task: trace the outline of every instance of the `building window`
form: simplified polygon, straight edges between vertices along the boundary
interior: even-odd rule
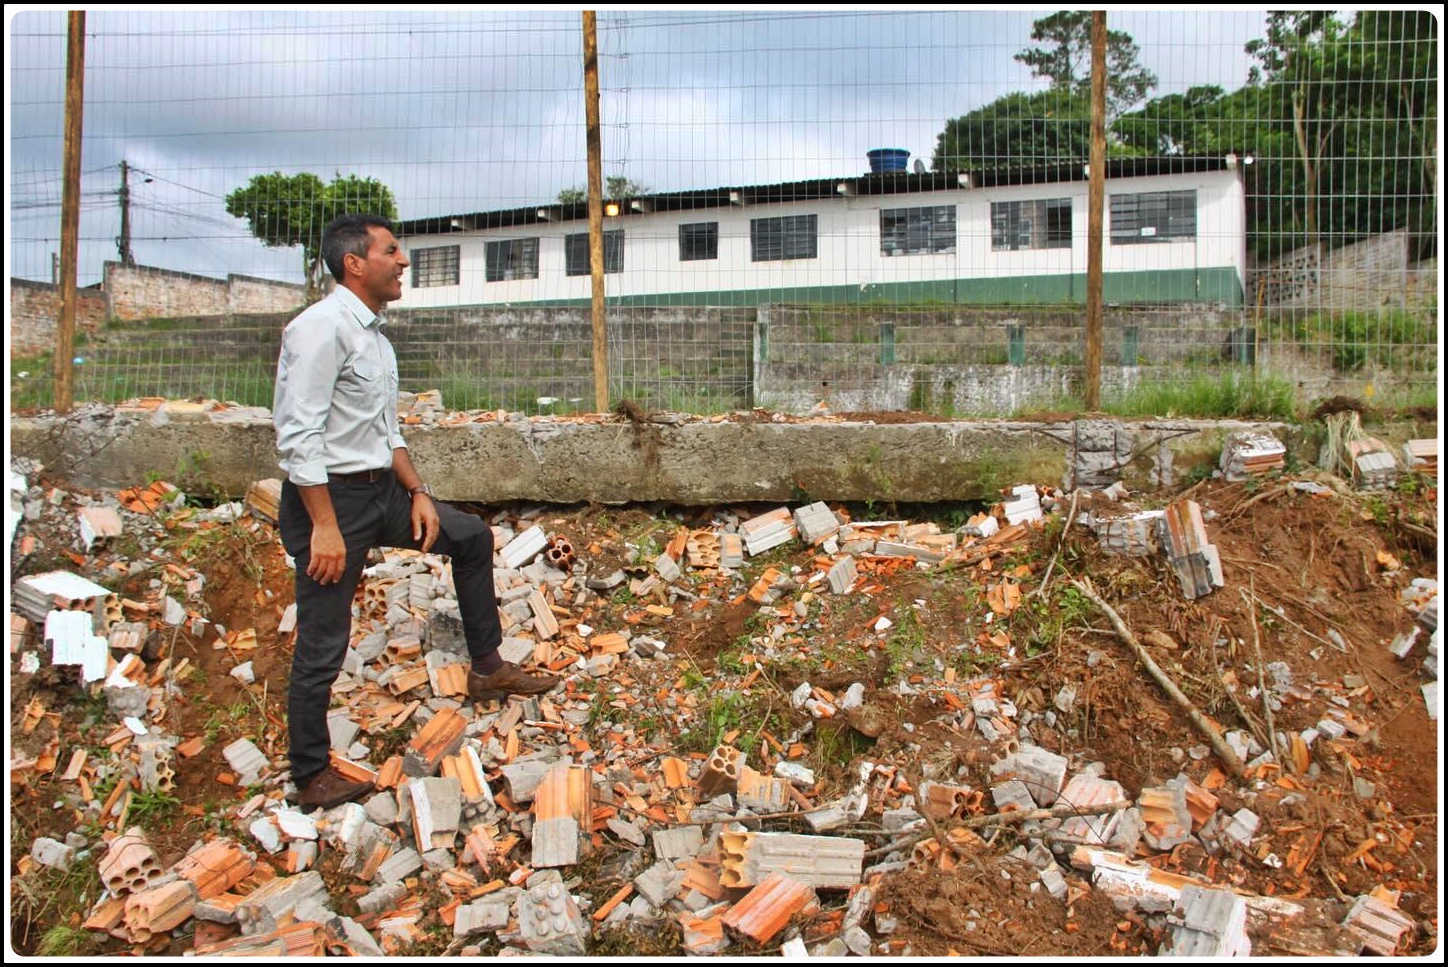
[[[536,279],[538,275],[539,238],[531,237],[487,242],[485,246],[485,259],[486,281],[491,282],[524,279]]]
[[[753,262],[817,258],[817,215],[810,215],[751,219],[751,259]]]
[[[895,209],[882,209],[880,213],[880,234],[881,254],[885,256],[952,253],[956,251],[956,209],[954,205]]]
[[[1003,251],[1061,248],[1070,248],[1072,240],[1071,225],[1071,200],[1066,198],[991,203],[992,251]]]
[[[1179,239],[1194,239],[1196,235],[1196,190],[1181,191],[1140,193],[1136,194],[1113,194],[1110,198],[1110,241],[1114,245],[1144,244]]]
[[[679,261],[714,260],[718,258],[718,222],[682,224],[679,228]]]
[[[570,276],[591,275],[589,251],[589,234],[585,232],[565,235],[566,274]],[[603,232],[604,273],[618,273],[623,270],[624,254],[624,231],[620,229]]]
[[[412,269],[412,288],[459,285],[460,245],[427,248],[415,250],[411,253]]]

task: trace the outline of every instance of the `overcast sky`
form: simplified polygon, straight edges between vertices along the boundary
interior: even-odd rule
[[[80,283],[99,282],[103,261],[117,258],[119,161],[131,164],[132,248],[139,263],[221,277],[233,272],[300,282],[300,249],[264,249],[224,207],[224,197],[258,173],[312,171],[328,181],[337,173],[376,178],[392,188],[402,218],[541,204],[586,180],[580,15],[577,11],[511,9],[499,12],[354,7],[305,11],[101,9],[87,13]],[[1047,11],[937,10],[678,11],[636,9],[599,12],[604,176],[623,175],[657,192],[863,173],[868,148],[900,147],[928,163],[944,122],[1011,91],[1043,88],[1012,55],[1031,45],[1031,23]],[[66,20],[62,9],[7,7],[7,268],[12,276],[49,281],[59,243]],[[1232,90],[1246,81],[1245,42],[1262,34],[1262,11],[1162,12],[1120,10],[1109,13],[1108,26],[1133,34],[1162,94],[1209,82]]]

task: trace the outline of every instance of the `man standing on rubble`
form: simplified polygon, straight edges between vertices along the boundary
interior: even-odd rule
[[[365,795],[373,784],[348,780],[330,765],[327,719],[331,687],[341,668],[350,637],[352,599],[369,550],[377,546],[404,547],[449,555],[472,668],[467,680],[470,700],[498,700],[509,694],[541,694],[558,683],[556,675],[527,675],[497,654],[502,637],[492,573],[493,542],[490,528],[479,518],[434,501],[412,463],[397,424],[397,357],[381,330],[384,305],[401,296],[403,274],[409,263],[386,219],[372,215],[342,215],[325,227],[322,255],[338,286],[331,294],[298,315],[284,330],[276,378],[273,414],[284,480],[278,520],[283,544],[296,563],[297,638],[290,676],[288,719],[291,772],[302,808],[329,808]]]

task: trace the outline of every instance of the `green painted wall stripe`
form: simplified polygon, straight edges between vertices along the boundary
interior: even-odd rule
[[[958,304],[1027,305],[1085,304],[1085,273],[1069,275],[1043,275],[851,285],[812,286],[684,292],[608,297],[609,306],[711,306],[748,307],[766,303],[954,305]],[[1109,303],[1151,303],[1210,302],[1236,308],[1244,305],[1243,288],[1234,268],[1210,268],[1107,273],[1103,279],[1103,299]],[[591,304],[587,298],[507,303],[514,307],[553,307],[586,308]]]

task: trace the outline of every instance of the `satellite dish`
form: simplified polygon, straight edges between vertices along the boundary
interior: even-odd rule
[[[915,174],[922,175],[927,173],[925,164],[922,159],[916,158],[913,163],[913,170]]]

